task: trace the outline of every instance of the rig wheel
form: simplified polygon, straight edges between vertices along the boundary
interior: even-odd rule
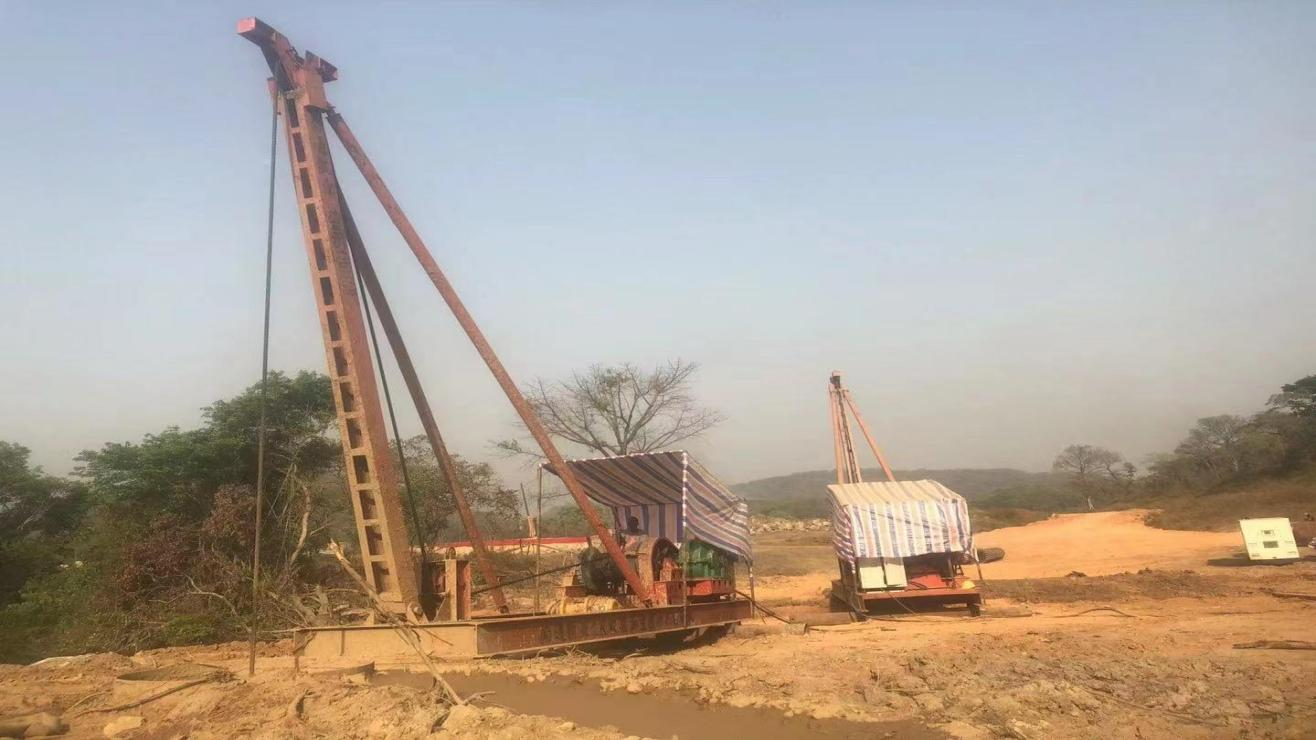
[[[659,633],[655,635],[654,640],[660,647],[675,647],[681,645],[697,633],[699,629],[685,629],[675,631]]]
[[[697,639],[706,643],[712,643],[731,633],[736,625],[732,624],[725,624],[715,625],[703,628]]]
[[[970,616],[976,618],[981,616],[982,610],[981,603],[977,602],[972,602],[967,605]]]

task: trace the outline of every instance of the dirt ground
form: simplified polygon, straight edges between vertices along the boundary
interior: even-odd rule
[[[1136,511],[1067,516],[985,534],[979,545],[1006,548],[1006,560],[983,567],[988,587],[984,617],[974,620],[958,609],[786,632],[778,622],[757,620],[720,639],[664,653],[646,642],[552,656],[449,664],[446,669],[462,693],[490,691],[471,706],[447,710],[426,683],[385,681],[322,672],[341,665],[305,665],[295,674],[285,644],[266,645],[255,678],[246,679],[243,645],[161,650],[131,656],[97,655],[0,668],[0,718],[44,710],[63,715],[74,737],[105,737],[118,721],[122,737],[409,737],[542,738],[699,737],[935,737],[992,738],[1311,737],[1316,729],[1316,651],[1236,648],[1253,640],[1316,640],[1316,601],[1273,596],[1271,591],[1316,593],[1316,562],[1271,566],[1207,565],[1239,550],[1239,537],[1230,533],[1169,532],[1145,527]],[[758,540],[758,594],[765,603],[798,613],[825,608],[822,592],[834,569],[826,540],[805,532]],[[183,683],[116,680],[124,672],[181,662],[217,665],[233,675],[153,697]]]
[[[1078,571],[1093,577],[1143,569],[1172,570],[1198,567],[1211,559],[1229,556],[1242,548],[1240,532],[1200,532],[1153,529],[1144,525],[1143,520],[1150,512],[1141,510],[1059,515],[1021,527],[990,531],[975,538],[978,547],[1003,547],[1008,554],[1004,560],[984,566],[984,573],[988,580],[1055,577]]]

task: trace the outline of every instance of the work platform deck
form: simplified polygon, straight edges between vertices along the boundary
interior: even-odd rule
[[[751,617],[751,603],[746,598],[708,603],[563,615],[534,615],[499,617],[410,625],[422,639],[422,648],[435,657],[470,658],[512,654],[735,623]],[[295,631],[297,656],[317,658],[338,657],[384,657],[414,655],[394,627],[384,625],[305,628]]]
[[[834,599],[842,604],[852,605],[857,611],[866,612],[882,608],[887,605],[899,604],[928,606],[952,604],[965,604],[969,609],[971,615],[976,616],[980,613],[983,598],[981,590],[974,588],[930,588],[910,590],[900,589],[881,591],[855,591],[840,579],[833,579],[831,595]]]

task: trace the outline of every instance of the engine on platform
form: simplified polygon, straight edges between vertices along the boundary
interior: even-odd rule
[[[620,543],[625,556],[649,591],[654,606],[661,606],[722,600],[735,594],[735,556],[702,541],[690,540],[682,548],[665,538],[641,534],[622,534]],[[573,603],[590,611],[606,610],[610,598],[614,608],[639,605],[617,566],[604,549],[591,544],[581,553],[578,567],[567,573],[562,582],[561,609],[571,611]]]

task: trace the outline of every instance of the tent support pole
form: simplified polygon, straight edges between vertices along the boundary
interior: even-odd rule
[[[747,564],[749,583],[752,614],[757,615],[762,621],[763,617],[757,601],[755,587],[755,577],[752,559],[747,559]]]

